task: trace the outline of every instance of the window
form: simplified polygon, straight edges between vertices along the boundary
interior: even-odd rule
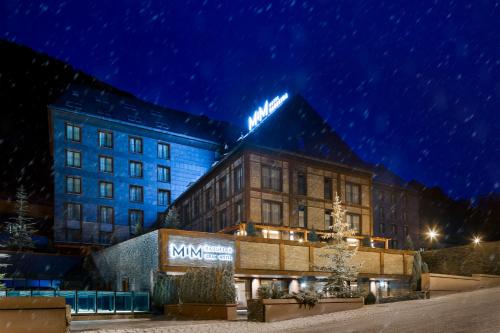
[[[143,176],[143,166],[142,162],[134,161],[129,161],[129,173],[130,177],[137,178],[142,178]]]
[[[141,186],[134,185],[130,185],[129,190],[129,200],[132,202],[143,202],[143,187]]]
[[[282,223],[282,203],[280,202],[268,201],[263,201],[262,206],[262,220],[264,224],[281,225]]]
[[[384,193],[384,191],[379,191],[378,196],[379,200],[382,202],[383,202],[385,198]]]
[[[393,235],[397,235],[398,233],[398,226],[395,224],[391,224],[392,233]]]
[[[214,231],[213,220],[211,216],[207,217],[205,222],[206,226],[206,231],[208,232],[212,232]]]
[[[81,194],[81,177],[71,176],[66,176],[66,193],[71,194]]]
[[[113,147],[113,134],[112,132],[99,130],[98,133],[98,139],[99,147],[103,148],[107,148],[112,149]]]
[[[409,229],[407,225],[403,226],[403,233],[406,238],[409,234]]]
[[[227,211],[226,209],[222,209],[218,214],[219,221],[218,222],[218,226],[219,230],[221,230],[228,226]]]
[[[200,214],[200,196],[201,195],[197,194],[194,196],[193,203],[193,216],[196,217]]]
[[[241,200],[235,203],[235,210],[234,215],[235,219],[235,223],[238,224],[242,222],[243,214],[243,204]]]
[[[396,197],[394,193],[391,193],[390,199],[392,204],[394,204],[396,201]]]
[[[158,165],[157,170],[157,180],[160,182],[170,182],[170,168],[165,166]]]
[[[81,204],[73,203],[66,203],[65,206],[65,220],[68,221],[81,221],[82,219],[82,206]]]
[[[385,234],[385,225],[384,223],[380,223],[379,226],[379,233],[381,234]]]
[[[351,183],[346,183],[346,202],[352,204],[359,204],[361,203],[360,196],[360,185]]]
[[[114,209],[111,207],[103,206],[99,206],[98,211],[99,213],[98,218],[98,222],[104,224],[113,224],[114,222]]]
[[[306,195],[307,193],[307,181],[306,174],[303,172],[298,172],[297,175],[297,194],[302,195]]]
[[[137,137],[129,137],[129,151],[133,153],[137,153],[142,154],[143,150],[142,143],[142,139]]]
[[[160,143],[160,141],[157,145],[157,156],[159,159],[163,159],[167,160],[170,159],[170,145],[165,143]]]
[[[282,190],[282,169],[278,167],[262,166],[262,188],[281,192]]]
[[[332,178],[326,177],[324,179],[324,199],[327,200],[332,200],[333,196],[333,183]]]
[[[243,168],[242,166],[238,166],[238,167],[234,169],[234,193],[238,193],[242,190],[243,186]]]
[[[396,211],[395,207],[392,207],[391,210],[391,218],[392,220],[396,220]]]
[[[347,221],[350,226],[351,229],[355,230],[356,234],[359,234],[361,229],[360,228],[360,215],[356,214],[346,214]]]
[[[101,156],[103,155],[99,156],[99,170],[100,172],[111,173],[113,172],[113,158],[108,156]]]
[[[307,225],[307,211],[306,206],[302,205],[299,205],[298,208],[298,227],[305,228]]]
[[[330,210],[325,210],[324,215],[324,229],[326,230],[330,230],[330,228],[333,224],[333,220],[332,211]]]
[[[131,209],[130,211],[129,209],[129,224],[132,230],[134,230],[135,229],[137,225],[143,226],[144,218],[144,214],[142,210]]]
[[[221,202],[226,200],[228,196],[228,178],[227,176],[223,176],[223,177],[219,179],[218,184],[218,191],[219,193],[218,202]]]
[[[159,189],[158,192],[158,205],[161,206],[170,206],[171,200],[170,190]]]
[[[407,213],[408,212],[404,211],[403,210],[402,214],[401,218],[402,216],[402,221],[407,221]]]
[[[206,209],[207,211],[213,208],[213,198],[212,189],[210,186],[205,192],[205,203]]]
[[[380,220],[385,220],[385,216],[384,207],[379,207],[379,216]]]
[[[72,124],[66,123],[66,140],[71,141],[77,142],[81,142],[81,128],[78,126]]]
[[[113,197],[113,183],[104,181],[100,181],[99,184],[99,195],[101,198],[105,198],[112,199]]]
[[[81,152],[79,151],[70,150],[66,150],[66,166],[71,167],[81,168]]]

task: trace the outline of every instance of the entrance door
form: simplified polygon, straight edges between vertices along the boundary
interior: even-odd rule
[[[237,281],[235,284],[236,290],[237,309],[246,309],[247,307],[246,295],[245,282],[243,281]]]

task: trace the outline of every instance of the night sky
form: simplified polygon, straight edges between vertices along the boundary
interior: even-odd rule
[[[246,117],[264,100],[287,91],[303,95],[361,157],[372,163],[383,162],[408,181],[414,178],[429,186],[438,185],[453,197],[471,197],[500,191],[500,1],[405,1],[404,5],[390,1],[226,1],[95,1],[26,1],[2,0],[0,4],[0,37],[46,53],[70,64],[104,81],[154,103],[230,121],[246,127]]]

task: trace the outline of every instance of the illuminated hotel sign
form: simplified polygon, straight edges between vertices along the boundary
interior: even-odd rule
[[[223,246],[203,245],[199,246],[190,244],[170,244],[170,258],[188,258],[192,260],[220,261],[233,261],[233,251],[234,251],[232,247]]]
[[[285,95],[280,96],[276,96],[271,102],[265,101],[264,106],[259,107],[252,116],[248,118],[248,127],[249,131],[251,131],[262,122],[266,118],[280,107],[288,97],[287,93],[283,94]]]
[[[168,264],[171,266],[207,266],[216,265],[223,262],[233,262],[235,254],[234,241],[225,239],[193,237],[177,235],[170,235],[168,241]]]

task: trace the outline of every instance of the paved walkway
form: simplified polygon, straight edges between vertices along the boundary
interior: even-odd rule
[[[215,321],[174,321],[141,319],[85,322],[73,322],[71,328],[72,332],[80,332],[147,333],[192,332],[198,333],[211,332],[299,332],[303,333],[316,332],[333,332],[337,333],[348,332],[382,332],[386,333],[413,332],[425,333],[458,332],[500,333],[500,288],[492,288],[440,297],[427,300],[420,300],[367,306],[361,309],[330,314],[271,323],[258,323],[242,321],[233,322]]]

